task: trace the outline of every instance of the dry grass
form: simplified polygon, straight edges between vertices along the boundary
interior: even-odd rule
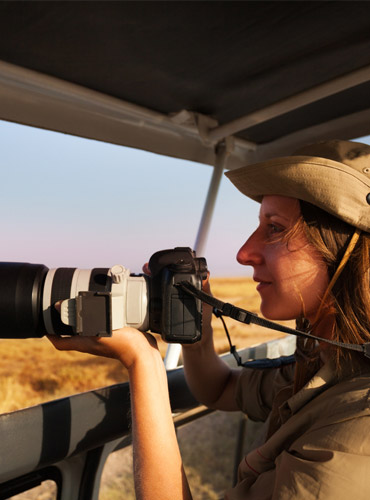
[[[125,370],[117,361],[73,352],[62,352],[56,351],[46,338],[38,339],[14,340],[0,339],[0,412],[7,412],[71,394],[81,392],[127,380],[127,374]],[[217,278],[212,280],[212,291],[214,295],[224,301],[229,302],[254,312],[259,312],[259,299],[253,282],[247,278]],[[240,347],[254,344],[279,337],[279,334],[257,327],[243,325],[232,320],[227,320],[228,327],[234,344]],[[224,352],[228,350],[228,344],[220,319],[214,318],[213,322],[216,347],[218,352]],[[159,339],[161,353],[165,353],[166,345]]]
[[[7,412],[49,400],[107,385],[127,380],[127,374],[120,364],[116,361],[73,352],[57,352],[46,338],[40,339],[12,340],[0,339],[0,412]]]

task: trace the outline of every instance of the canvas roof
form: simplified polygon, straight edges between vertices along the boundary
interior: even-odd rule
[[[2,1],[0,5],[0,119],[8,120],[210,164],[214,164],[214,148],[219,141],[231,136],[233,145],[228,167],[233,168],[249,162],[288,152],[304,143],[321,138],[352,138],[370,134],[370,2],[250,2],[104,1],[39,1]]]

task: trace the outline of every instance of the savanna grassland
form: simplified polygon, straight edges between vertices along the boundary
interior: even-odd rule
[[[75,393],[81,392],[127,380],[127,374],[124,368],[117,361],[75,352],[65,352],[57,351],[46,338],[18,340],[0,339],[0,412],[3,413]],[[259,298],[252,280],[248,278],[213,278],[211,285],[213,294],[222,300],[255,312],[259,312]],[[251,345],[279,337],[280,335],[260,327],[243,325],[227,318],[226,320],[233,343],[238,347]],[[228,344],[221,321],[214,317],[213,322],[214,334],[217,351],[220,353],[228,351]],[[164,356],[166,346],[158,336],[158,342]]]

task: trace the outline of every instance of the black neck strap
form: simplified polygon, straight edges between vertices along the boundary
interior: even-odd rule
[[[300,337],[310,338],[315,340],[362,353],[366,358],[370,358],[370,343],[358,344],[351,344],[339,342],[329,339],[322,338],[305,332],[287,327],[259,317],[258,315],[228,303],[223,302],[201,290],[199,290],[187,281],[183,281],[175,285],[186,293],[191,295],[210,305],[217,310],[219,314],[230,317],[240,322],[247,324],[254,324],[285,333],[294,335]]]

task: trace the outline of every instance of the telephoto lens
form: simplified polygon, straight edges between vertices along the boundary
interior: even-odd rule
[[[75,268],[59,268],[49,270],[46,266],[38,264],[2,262],[0,266],[0,338],[20,338],[41,337],[47,334],[67,335],[108,336],[112,334],[112,330],[124,326],[131,326],[145,331],[149,325],[147,276],[131,276],[129,270],[120,265],[109,268],[79,269]],[[56,310],[55,304],[62,300],[62,314]]]
[[[116,265],[110,268],[81,269],[75,268],[58,268],[49,270],[46,266],[39,264],[0,262],[0,338],[17,338],[40,337],[46,334],[97,336],[111,336],[113,330],[126,326],[161,334],[165,342],[192,343],[200,340],[202,327],[202,302],[180,290],[177,285],[182,281],[188,281],[199,290],[202,286],[202,281],[207,275],[207,266],[204,258],[196,258],[195,253],[189,247],[179,247],[172,249],[159,251],[152,255],[149,261],[151,276],[130,274],[130,270],[121,265]],[[57,302],[61,303],[60,312],[54,307]]]

